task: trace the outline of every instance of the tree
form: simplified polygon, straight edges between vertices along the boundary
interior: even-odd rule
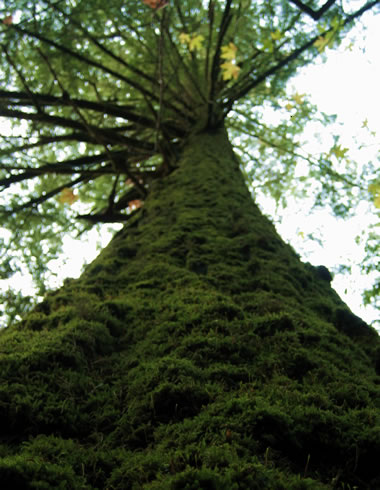
[[[29,193],[28,199],[7,193],[3,213],[16,247],[30,261],[35,260],[37,280],[58,248],[61,230],[76,228],[80,233],[95,223],[122,222],[124,226],[78,280],[68,280],[62,289],[51,292],[20,321],[1,332],[3,382],[0,389],[2,432],[0,481],[9,487],[37,488],[289,488],[376,487],[379,449],[378,398],[379,342],[377,332],[353,314],[331,288],[328,269],[301,263],[253,202],[246,185],[247,173],[280,197],[293,180],[298,136],[314,109],[296,93],[291,107],[284,87],[289,78],[327,46],[338,41],[354,20],[380,3],[371,1],[348,15],[332,0],[319,7],[294,0],[290,2],[196,1],[92,2],[20,2],[3,18],[2,47],[7,90],[0,91],[0,112],[23,130],[8,137],[2,152],[4,175],[0,185]],[[325,188],[344,193],[355,184],[350,175],[338,173],[325,156],[309,162],[314,176],[319,175]],[[281,116],[274,125],[263,118],[262,110],[274,107]],[[72,205],[77,198],[90,206],[76,213]],[[249,159],[255,164],[250,171],[242,164]],[[54,244],[53,250],[45,251],[47,238]],[[250,155],[250,139],[259,143]],[[8,258],[8,271],[15,267]]]

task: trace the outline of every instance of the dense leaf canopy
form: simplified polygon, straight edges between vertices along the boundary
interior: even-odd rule
[[[0,116],[9,122],[3,133],[0,151],[0,197],[2,225],[9,231],[1,236],[1,276],[6,278],[16,271],[22,258],[42,292],[49,261],[60,252],[63,234],[70,231],[79,235],[96,224],[131,221],[143,205],[152,181],[172,171],[183,143],[193,132],[226,124],[248,181],[279,201],[284,200],[289,188],[300,195],[310,192],[311,182],[319,181],[316,202],[330,202],[337,214],[347,212],[353,199],[377,199],[380,188],[371,162],[359,172],[353,162],[342,171],[334,163],[345,155],[338,143],[329,154],[315,158],[302,152],[299,137],[307,121],[314,117],[327,124],[330,118],[318,114],[315,108],[300,94],[288,95],[285,83],[303,66],[319,57],[326,47],[335,45],[364,13],[378,10],[380,1],[353,2],[357,8],[347,12],[340,2],[222,0],[121,1],[79,0],[14,0],[0,5],[3,20],[0,29],[1,68],[0,77]],[[307,161],[309,176],[301,181],[295,179],[294,173],[298,159]],[[25,301],[9,293],[7,299],[20,309]]]

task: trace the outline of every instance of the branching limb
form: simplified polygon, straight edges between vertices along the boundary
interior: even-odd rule
[[[119,181],[120,174],[117,174],[115,177],[114,181],[110,194],[108,198],[108,206],[107,211],[110,213],[114,212],[113,211],[114,204],[117,186]]]
[[[49,164],[36,168],[26,168],[25,172],[2,179],[0,179],[0,185],[4,189],[15,183],[30,179],[40,175],[55,173],[55,174],[80,172],[83,175],[83,169],[77,169],[80,167],[102,163],[109,160],[109,157],[107,153],[102,153],[96,155],[83,157],[75,159],[58,162],[53,164]],[[113,158],[123,155],[126,159],[126,152],[124,151],[112,152]],[[12,168],[6,165],[1,165],[2,168],[11,170]],[[19,167],[13,167],[17,170],[23,170]],[[104,174],[104,169],[102,169]]]
[[[336,1],[337,0],[328,0],[321,8],[316,11],[299,0],[289,0],[290,2],[294,4],[301,10],[307,14],[311,17],[316,21],[320,19],[324,14]]]
[[[112,103],[99,101],[98,102],[64,96],[55,96],[48,94],[37,93],[33,92],[30,95],[28,92],[0,90],[0,99],[13,106],[33,107],[38,105],[42,108],[49,106],[65,107],[70,106],[74,103],[79,109],[85,109],[112,116],[122,118],[136,124],[136,130],[138,127],[147,128],[155,128],[155,120],[134,112],[130,109],[134,109],[133,104],[125,105],[117,105]],[[165,128],[175,136],[180,137],[184,135],[184,131],[173,125],[165,123]]]
[[[348,16],[344,23],[344,25],[345,25],[351,22],[365,13],[365,12],[370,10],[375,6],[380,4],[380,0],[374,0],[367,3],[361,8],[359,10]]]
[[[10,209],[9,211],[4,209],[1,211],[10,214],[26,209],[31,208],[46,201],[51,198],[60,193],[63,189],[72,187],[77,184],[86,180],[88,178],[80,176],[80,177],[74,180],[69,181],[58,187],[42,195],[37,198],[32,199],[25,203],[15,208]]]
[[[125,157],[117,159],[108,147],[107,140],[104,139],[104,132],[90,125],[78,107],[69,99],[74,110],[91,137],[96,141],[103,146],[109,159],[113,165],[115,173],[125,172],[132,180],[143,196],[147,195],[145,189],[131,173]],[[65,88],[60,81],[50,61],[40,49],[37,49],[43,58],[61,89],[64,94],[65,92]],[[121,169],[118,162],[122,161],[122,167]],[[157,151],[155,147],[153,151]]]
[[[130,111],[135,107],[132,105],[118,105],[106,102],[96,102],[82,99],[62,97],[47,94],[31,92],[10,91],[0,90],[0,100],[5,100],[11,105],[34,106],[40,105],[40,107],[49,106],[56,106],[60,107],[71,106],[73,102],[80,108],[94,111],[116,117],[120,117],[131,121],[146,127],[154,127],[154,121]]]
[[[46,114],[32,113],[22,111],[6,109],[7,108],[0,107],[0,116],[29,121],[36,121],[51,125],[62,127],[82,130],[84,129],[83,125],[80,121],[76,121],[58,116],[54,116]],[[137,151],[150,152],[154,153],[154,145],[149,142],[142,141],[117,133],[117,128],[98,128],[94,126],[90,126],[96,131],[102,134],[102,138],[106,140],[108,144],[119,144],[127,146]],[[99,144],[99,139],[90,137],[85,137],[84,141],[91,141],[92,143]]]
[[[170,31],[165,24],[165,33],[170,43],[172,49],[176,56],[178,62],[181,66],[186,74],[186,75],[191,82],[198,94],[205,103],[206,101],[205,97],[200,89],[197,81],[189,67],[184,61],[182,56],[179,52],[177,46],[174,42],[170,34]],[[184,101],[180,99],[181,104],[187,109],[188,113],[192,113],[193,107],[188,104]],[[187,89],[180,81],[178,77],[176,77],[179,85],[184,92],[188,93]],[[174,70],[178,71],[179,66],[173,66],[172,64]],[[187,120],[192,120],[187,114],[186,116]]]
[[[212,41],[214,22],[214,20],[215,0],[209,0],[208,11],[209,28],[208,33],[208,41],[206,50],[205,69],[206,76],[210,84],[211,80],[211,73],[209,73],[210,50],[211,50],[212,45]]]
[[[214,98],[215,97],[216,85],[220,68],[220,52],[224,37],[227,31],[229,25],[232,19],[230,12],[232,0],[227,0],[220,25],[218,38],[212,64],[211,73],[211,78],[209,94],[208,98],[209,102],[208,109],[208,125],[212,127],[213,121],[213,111],[215,103]]]
[[[111,58],[127,68],[129,70],[137,75],[142,79],[144,79],[153,84],[157,86],[157,81],[152,77],[148,76],[145,72],[130,64],[126,62],[126,60],[117,55],[110,50],[101,43],[84,28],[81,23],[77,22],[73,17],[68,15],[61,9],[57,5],[58,2],[56,3],[47,2],[53,9],[58,11],[62,15],[68,19],[70,23],[78,28],[85,36],[88,39],[95,45],[104,53]]]
[[[38,147],[42,147],[49,144],[54,143],[58,143],[64,141],[89,142],[90,141],[86,133],[71,133],[66,135],[54,136],[51,137],[43,136],[35,143],[28,143],[24,145],[18,146],[14,146],[0,150],[0,156],[9,155],[19,152]],[[6,138],[3,139],[6,140]]]
[[[43,112],[38,100],[31,91],[27,82],[21,71],[14,62],[11,56],[10,56],[6,47],[2,45],[1,47],[3,52],[4,53],[8,63],[11,65],[17,74],[21,81],[30,98],[33,102],[38,111],[39,112]]]
[[[55,42],[36,32],[33,32],[22,28],[14,24],[8,27],[10,27],[21,33],[22,35],[37,39],[46,44],[53,47],[66,54],[82,62],[86,65],[93,66],[104,72],[109,74],[116,78],[125,82],[134,88],[142,94],[155,100],[159,99],[156,95],[146,89],[141,85],[118,72],[96,61],[89,58]]]
[[[300,55],[314,45],[315,41],[317,41],[320,36],[325,36],[331,32],[334,28],[329,28],[310,39],[309,41],[295,50],[283,59],[260,75],[249,83],[239,89],[233,94],[234,89],[240,84],[237,83],[231,87],[231,91],[229,94],[229,100],[225,105],[224,115],[226,115],[231,109],[235,101],[245,96],[248,92],[261,83],[270,76],[275,74],[281,69],[290,63],[298,59]],[[372,9],[376,5],[380,4],[380,0],[374,0],[369,2],[357,11],[347,17],[343,22],[343,27],[362,15],[367,11]]]
[[[75,219],[85,220],[89,222],[94,224],[99,223],[115,223],[119,222],[124,223],[128,221],[133,218],[136,214],[140,212],[140,209],[136,209],[131,212],[132,213],[126,214],[116,212],[108,213],[101,212],[93,214],[89,214],[77,215]]]

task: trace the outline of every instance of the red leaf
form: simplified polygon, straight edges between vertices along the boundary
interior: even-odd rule
[[[135,199],[137,200],[133,200],[129,201],[128,206],[129,210],[130,208],[131,210],[140,208],[142,205],[142,201],[139,199]]]
[[[78,198],[78,196],[74,194],[74,192],[69,188],[64,188],[61,192],[60,194],[59,201],[63,204],[67,203],[68,204],[71,206]]]
[[[167,0],[142,0],[143,2],[151,8],[155,9],[159,9],[165,7],[170,2]]]
[[[5,25],[12,25],[13,21],[13,17],[14,16],[10,15],[6,17],[2,20],[2,23]]]

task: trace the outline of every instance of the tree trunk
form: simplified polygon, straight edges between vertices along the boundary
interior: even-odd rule
[[[274,489],[329,488],[356,485],[361,489],[379,487],[378,468],[380,441],[376,404],[379,400],[375,366],[379,343],[377,333],[349,311],[330,286],[328,271],[301,263],[294,251],[280,239],[271,223],[260,212],[250,197],[224,128],[190,137],[174,171],[155,185],[133,222],[121,230],[78,280],[69,280],[61,290],[49,294],[20,324],[1,332],[1,363],[0,414],[2,438],[0,468],[1,488],[198,489]]]

